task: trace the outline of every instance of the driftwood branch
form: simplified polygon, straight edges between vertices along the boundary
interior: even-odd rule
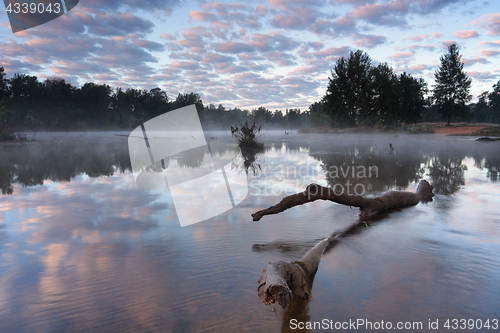
[[[288,196],[282,199],[280,203],[252,214],[253,220],[258,222],[264,215],[276,214],[293,207],[318,200],[327,200],[341,204],[360,208],[359,215],[360,220],[366,221],[378,214],[389,210],[401,208],[418,204],[422,200],[430,200],[434,194],[432,193],[433,187],[425,180],[421,180],[417,188],[416,192],[396,191],[390,191],[380,196],[373,198],[364,198],[360,196],[349,195],[344,193],[340,194],[336,194],[334,190],[314,183],[307,186],[304,192],[299,193]]]
[[[263,302],[267,305],[277,302],[284,308],[289,304],[293,297],[306,300],[311,296],[312,284],[315,275],[317,271],[322,254],[329,242],[327,238],[320,242],[297,261],[290,263],[282,261],[270,263],[265,267],[259,281],[258,294]]]
[[[318,268],[323,252],[334,245],[339,238],[357,231],[359,222],[350,226],[342,232],[333,234],[330,238],[321,241],[297,261],[290,263],[282,261],[270,263],[265,267],[259,280],[258,295],[266,305],[277,302],[285,309],[293,298],[307,300],[311,295],[313,280]],[[259,221],[264,215],[276,214],[292,207],[321,199],[360,208],[359,220],[367,220],[379,213],[390,210],[414,205],[423,200],[430,200],[434,194],[432,193],[433,187],[425,180],[421,180],[415,192],[391,191],[375,198],[366,198],[344,194],[337,195],[332,189],[315,184],[309,184],[304,192],[288,196],[276,205],[252,214],[254,221]]]

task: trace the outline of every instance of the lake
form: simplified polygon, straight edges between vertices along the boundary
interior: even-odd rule
[[[248,195],[238,206],[207,220],[181,228],[170,190],[141,188],[134,182],[125,132],[83,133],[37,133],[40,143],[0,146],[0,332],[317,332],[321,327],[299,329],[295,323],[331,322],[340,324],[360,320],[380,326],[381,322],[408,325],[401,332],[418,331],[410,325],[422,323],[422,332],[431,331],[428,324],[438,321],[440,331],[455,331],[452,320],[473,319],[473,331],[495,331],[500,315],[500,142],[476,143],[472,137],[391,134],[325,135],[268,132],[261,138],[266,150],[246,161],[236,160],[231,167],[248,176]],[[358,209],[323,201],[309,203],[253,222],[250,214],[279,202],[284,196],[302,191],[311,182],[370,197],[392,190],[414,191],[420,179],[428,179],[435,187],[433,201],[389,213],[366,224],[325,252],[314,281],[311,302],[293,301],[288,308],[265,306],[257,295],[257,282],[267,262],[296,260],[319,241],[357,222]],[[207,152],[170,158],[165,168],[179,174],[200,170],[232,149],[230,133],[210,133],[211,157]],[[194,213],[211,202],[201,187],[198,195],[192,195],[189,204]],[[350,330],[356,332],[373,331],[365,325]],[[449,318],[450,330],[443,327]]]

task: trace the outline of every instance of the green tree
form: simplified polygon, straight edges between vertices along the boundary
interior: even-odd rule
[[[478,96],[478,101],[473,107],[473,109],[475,116],[474,120],[477,122],[483,122],[487,121],[486,119],[489,113],[489,109],[488,100],[489,92],[485,91]]]
[[[111,97],[111,109],[112,123],[118,126],[124,126],[127,128],[132,128],[139,125],[139,124],[152,118],[151,111],[151,107],[148,103],[150,97],[147,91],[138,89],[129,88],[125,91],[118,87],[116,91]]]
[[[262,106],[255,110],[252,110],[252,114],[255,120],[256,121],[260,124],[270,124],[272,119],[273,115],[271,111]]]
[[[398,125],[400,121],[400,111],[401,107],[399,101],[398,90],[397,92],[398,84],[397,76],[393,72],[392,68],[385,63],[383,63],[372,69],[372,78],[373,76],[371,103],[371,112],[365,112],[365,118],[363,123],[367,125],[375,125],[377,122],[382,125]]]
[[[282,125],[284,122],[284,116],[282,111],[280,110],[275,110],[275,111],[272,115],[272,123],[276,126],[282,126]]]
[[[424,95],[427,93],[427,84],[423,78],[417,79],[404,72],[398,76],[398,90],[400,105],[400,118],[403,123],[415,123],[419,121],[427,103]]]
[[[94,126],[104,126],[108,125],[112,117],[112,109],[110,109],[112,91],[109,85],[103,84],[98,84],[93,82],[89,82],[84,84],[81,88],[76,90],[74,96],[74,102],[79,109],[79,118],[86,124],[90,124]]]
[[[322,102],[316,102],[310,105],[308,110],[309,114],[310,124],[313,126],[323,126],[327,124],[328,122],[328,117],[324,110],[324,106]]]
[[[182,94],[180,92],[175,102],[175,108],[179,108],[194,104],[195,104],[199,113],[203,108],[203,103],[201,97],[196,93],[191,92],[193,93],[186,94],[188,93]]]
[[[493,87],[493,91],[488,95],[489,103],[489,108],[488,117],[487,121],[498,123],[500,123],[500,79]]]
[[[325,96],[323,97],[324,109],[331,119],[332,125],[336,127],[341,126],[352,127],[356,125],[358,121],[370,115],[370,92],[372,76],[371,65],[371,61],[367,53],[358,50],[355,52],[351,52],[348,60],[343,57],[338,60],[333,70],[329,79],[329,84]]]
[[[5,98],[7,98],[9,93],[8,88],[8,80],[4,78],[6,76],[5,71],[3,67],[0,67],[0,102]]]
[[[231,110],[225,112],[225,118],[229,124],[234,126],[240,123],[249,122],[251,118],[251,117],[248,111],[239,109],[240,108],[235,108]]]
[[[448,53],[441,57],[441,65],[435,73],[436,84],[434,87],[433,96],[435,104],[439,107],[440,113],[448,119],[448,127],[450,124],[451,116],[460,116],[465,111],[465,103],[471,100],[472,97],[469,93],[471,82],[471,78],[463,71],[464,63],[462,63],[457,44],[453,44],[448,47]]]
[[[74,122],[74,104],[73,97],[74,87],[73,87],[63,79],[57,78],[46,79],[44,83],[44,104],[45,106],[43,120],[44,118],[46,124],[52,127],[58,127],[69,128]]]
[[[37,77],[23,74],[15,74],[13,78],[9,80],[10,84],[10,98],[6,106],[7,119],[10,124],[17,125],[22,125],[26,124],[30,126],[40,125],[43,121],[43,107],[42,103],[44,95],[44,87],[42,83],[38,81]]]
[[[204,112],[206,125],[212,128],[214,128],[217,126],[225,125],[225,116],[226,112],[225,108],[220,103],[218,107],[215,107],[215,105],[211,104],[209,106],[204,108]]]
[[[167,94],[158,87],[151,89],[147,95],[146,102],[147,107],[149,115],[149,118],[153,118],[166,112],[170,111],[169,105],[168,98]]]
[[[300,109],[286,109],[284,117],[284,119],[286,123],[289,128],[295,128],[300,127],[300,120],[301,114]]]
[[[5,105],[7,104],[7,100],[9,96],[9,91],[8,80],[4,78],[6,75],[3,67],[0,67],[0,121],[2,121],[3,117],[5,114]]]
[[[179,93],[176,100],[175,100],[173,109],[176,109],[195,104],[198,114],[199,117],[202,124],[205,123],[205,119],[204,108],[202,100],[199,94],[193,92],[188,94],[187,93],[183,94]]]

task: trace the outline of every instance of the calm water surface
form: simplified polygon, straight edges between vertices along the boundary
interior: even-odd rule
[[[375,322],[422,322],[426,332],[429,320],[443,323],[448,319],[500,319],[500,142],[479,143],[468,137],[369,135],[285,135],[281,132],[265,134],[265,152],[246,162],[261,172],[248,174],[249,196],[236,208],[209,220],[181,228],[168,190],[148,190],[136,186],[131,170],[126,138],[109,133],[39,133],[37,138],[45,143],[0,146],[0,332],[299,332],[290,328],[290,320],[309,321],[363,319]],[[265,265],[271,261],[297,259],[318,241],[356,222],[358,209],[326,202],[314,202],[253,222],[249,214],[274,204],[286,195],[301,191],[311,182],[342,188],[372,197],[388,190],[414,190],[422,177],[434,182],[436,195],[432,201],[386,215],[339,242],[325,253],[314,282],[313,300],[307,303],[294,301],[286,310],[263,305],[257,295],[257,281]],[[202,168],[211,158],[203,153],[199,156],[178,156],[169,161],[168,167],[180,170]],[[205,198],[200,188],[200,197],[193,196],[191,204],[194,212]],[[216,133],[218,143],[232,142],[228,134]],[[244,162],[236,161],[233,166],[245,172]],[[224,148],[211,152],[214,158],[225,153]]]

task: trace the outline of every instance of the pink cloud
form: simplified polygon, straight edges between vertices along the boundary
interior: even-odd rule
[[[221,3],[211,2],[208,6],[204,5],[202,5],[203,10],[204,9],[209,8],[215,9],[218,13],[225,14],[229,13],[229,10],[238,10],[245,9],[245,5],[241,4],[233,3],[225,4],[227,3]]]
[[[480,53],[487,57],[492,57],[496,56],[500,54],[500,51],[492,50],[480,50]]]
[[[201,55],[192,53],[193,52],[174,52],[170,54],[170,58],[172,59],[176,59],[187,60],[187,59],[196,61],[200,61],[204,58]]]
[[[485,35],[491,35],[495,36],[500,35],[500,13],[496,13],[494,14],[488,14],[484,15],[477,20],[476,20],[471,23],[472,25],[476,25],[483,28],[488,30]]]
[[[203,4],[201,6],[202,11],[191,11],[189,14],[191,20],[197,21],[208,22],[224,29],[228,29],[232,27],[234,23],[238,24],[241,27],[247,27],[256,29],[261,27],[259,20],[259,17],[265,14],[255,15],[255,8],[240,4],[228,4],[211,2],[209,5]],[[221,32],[217,34],[220,38],[226,39],[225,36],[221,36]],[[261,11],[266,8],[262,6],[257,9]],[[228,33],[225,30],[222,34]]]
[[[467,39],[479,36],[479,35],[476,31],[472,30],[466,30],[462,31],[458,31],[452,34],[455,36],[461,39]]]
[[[388,38],[384,36],[378,35],[353,34],[351,38],[353,39],[353,43],[358,47],[373,48],[379,45],[384,44],[387,42]]]
[[[250,72],[246,72],[244,73],[238,74],[234,76],[234,79],[236,82],[241,81],[239,82],[249,83],[260,84],[264,78],[257,74]]]
[[[175,35],[171,34],[160,34],[160,37],[163,38],[170,40],[176,40],[177,37]]]
[[[298,42],[291,38],[276,32],[272,31],[267,34],[262,34],[258,33],[254,34],[252,40],[251,45],[264,52],[269,51],[275,50],[286,51],[294,49],[298,46]]]
[[[220,66],[220,68],[218,68],[217,72],[221,74],[236,74],[246,72],[250,69],[248,67],[239,65],[235,66],[229,66],[225,65],[227,66]]]
[[[297,75],[309,75],[317,73],[319,71],[324,70],[318,66],[304,66],[302,67],[297,67],[293,70],[291,71],[286,75],[292,75],[290,76]]]
[[[312,2],[305,2],[274,0],[270,1],[280,9],[273,17],[274,18],[268,20],[273,27],[297,30],[304,30],[315,24],[317,20],[322,19],[326,16],[316,8],[316,4]],[[329,14],[328,19],[332,20],[335,14]]]
[[[423,41],[424,39],[423,37],[419,36],[414,36],[410,37],[404,38],[404,40],[411,40],[417,42]]]
[[[359,7],[352,13],[354,17],[364,19],[368,19],[373,17],[382,15],[390,9],[398,11],[403,11],[408,8],[408,3],[404,4],[403,2],[392,1],[386,4],[377,3],[373,4],[366,4]]]
[[[276,7],[280,10],[285,11],[287,11],[292,8],[291,7],[289,3],[288,4],[286,0],[269,0],[270,5],[274,7]]]
[[[202,21],[206,22],[209,21],[213,21],[217,20],[216,16],[211,12],[194,11],[190,11],[189,14],[190,19],[193,20],[198,21]]]
[[[175,61],[170,65],[175,68],[186,69],[192,70],[197,69],[200,67],[199,63],[194,61]]]
[[[347,56],[350,50],[350,48],[346,46],[341,46],[343,47],[332,47],[325,49],[312,52],[299,52],[300,56],[304,58],[319,58],[332,57],[339,58],[343,56]]]
[[[252,46],[246,43],[238,42],[222,42],[220,43],[214,43],[213,46],[216,51],[223,53],[239,53],[254,52],[255,48]]]
[[[310,46],[316,50],[319,50],[323,48],[324,46],[324,44],[323,43],[318,41],[319,42],[312,42],[308,43]]]
[[[334,21],[334,26],[337,28],[351,28],[355,27],[356,24],[355,19],[353,16],[348,13],[344,16],[336,19]]]
[[[263,15],[267,14],[267,7],[266,7],[262,5],[257,5],[256,10],[257,13],[261,15]]]
[[[444,37],[444,35],[440,33],[433,33],[429,36],[432,36],[434,38],[440,38]],[[427,36],[429,35],[425,35],[425,34],[422,36]]]
[[[217,53],[208,53],[202,58],[202,63],[207,64],[214,64],[221,63],[225,65],[233,63],[235,59],[233,56],[228,56]]]
[[[408,49],[406,50],[410,50],[414,52],[420,49],[422,49],[428,51],[434,51],[436,47],[437,46],[431,45],[408,45],[410,46],[397,47],[394,49],[402,51]]]
[[[406,25],[407,24],[403,14],[408,11],[410,4],[408,1],[401,1],[395,0],[383,4],[379,3],[371,4],[367,4],[359,7],[351,13],[354,18],[365,20],[373,24],[379,25],[392,26]]]
[[[469,75],[475,80],[483,82],[486,81],[490,80],[498,78],[496,77],[498,76],[494,74],[489,71],[469,71],[468,74]]]
[[[489,41],[482,41],[478,43],[479,46],[483,46],[483,45],[487,46],[500,47],[500,40],[496,40],[498,41],[487,42]]]
[[[404,38],[404,40],[411,40],[417,42],[433,38],[436,39],[444,37],[444,35],[440,33],[433,33],[431,34],[424,34],[420,36],[415,36]]]
[[[473,58],[462,58],[462,62],[466,65],[470,66],[476,64],[476,63],[480,63],[484,64],[488,63],[488,60],[486,58],[480,57],[475,57]]]
[[[429,66],[424,64],[419,64],[417,65],[409,66],[410,73],[415,73],[419,74],[423,73],[423,71],[429,68]]]
[[[409,58],[414,56],[414,52],[399,52],[401,53],[396,53],[396,54],[388,58],[397,59],[402,59]]]

